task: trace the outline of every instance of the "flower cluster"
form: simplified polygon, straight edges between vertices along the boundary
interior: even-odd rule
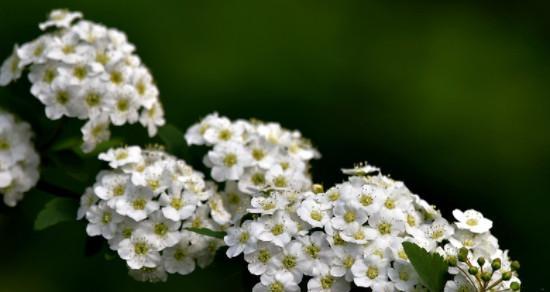
[[[189,230],[195,228],[206,228],[217,231],[230,216],[217,206],[222,200],[203,179],[203,175],[194,170],[184,162],[156,148],[145,149],[135,146],[112,149],[99,155],[99,158],[108,162],[112,169],[100,172],[93,187],[88,188],[81,199],[81,205],[78,211],[78,219],[85,217],[88,222],[86,230],[89,236],[101,236],[108,240],[110,248],[117,251],[119,256],[126,261],[132,275],[139,279],[153,281],[164,280],[167,273],[191,274],[197,264],[203,268],[212,261],[217,248],[223,244],[222,240],[198,234]]]
[[[360,287],[368,287],[373,291],[427,291],[406,255],[402,245],[404,241],[412,242],[431,252],[439,251],[445,253],[442,247],[446,244],[455,244],[462,234],[454,228],[463,228],[461,218],[455,227],[442,217],[439,211],[418,196],[410,192],[403,183],[379,174],[378,168],[364,166],[344,171],[352,175],[348,180],[325,191],[273,191],[267,195],[253,198],[249,212],[255,214],[253,219],[244,221],[241,226],[228,228],[224,241],[228,246],[227,257],[235,257],[243,253],[250,273],[261,276],[260,282],[254,287],[253,291],[299,291],[299,284],[306,278],[308,291],[349,291],[352,283]],[[476,216],[476,224],[466,222],[470,229],[479,232],[488,232],[488,221]],[[476,291],[449,288],[457,281],[450,281],[446,291]],[[480,237],[478,243],[488,241],[496,244],[496,240],[484,240]],[[488,253],[499,254],[496,247]],[[471,216],[468,210],[464,216]]]
[[[18,201],[22,199],[24,193],[34,186],[37,182],[39,178],[39,156],[35,150],[31,140],[32,134],[30,126],[26,123],[18,120],[11,114],[0,111],[0,195],[3,195],[3,200],[5,204],[12,207],[16,205]]]
[[[298,131],[292,131],[282,128],[278,123],[265,123],[255,120],[250,121],[242,120],[232,121],[225,117],[221,117],[215,113],[209,115],[199,122],[188,129],[185,135],[185,139],[189,145],[205,145],[211,148],[205,156],[204,161],[207,167],[211,168],[211,176],[217,182],[226,182],[224,196],[225,204],[232,214],[232,223],[240,220],[250,205],[250,198],[264,191],[290,189],[297,190],[308,190],[311,185],[311,179],[309,173],[309,160],[319,157],[318,153],[311,145]]]
[[[139,122],[147,128],[150,136],[156,135],[157,127],[164,124],[163,109],[158,98],[158,90],[149,71],[134,52],[134,45],[128,42],[126,35],[122,32],[85,20],[75,21],[82,17],[82,13],[63,10],[55,10],[50,13],[49,20],[39,25],[42,30],[53,28],[36,39],[21,46],[15,46],[13,53],[3,64],[0,70],[0,85],[3,86],[20,77],[25,68],[29,69],[28,78],[32,84],[31,93],[45,105],[45,111],[47,118],[55,120],[64,116],[87,120],[81,131],[83,135],[83,151],[90,151],[99,143],[108,139],[110,135],[109,127],[111,123],[117,126]]]
[[[510,260],[508,255],[508,251],[504,251],[499,248],[498,241],[490,232],[493,222],[487,219],[480,213],[474,210],[468,210],[464,212],[458,210],[454,210],[453,215],[457,221],[455,224],[455,231],[443,248],[439,247],[437,251],[446,257],[450,265],[449,273],[454,275],[453,280],[447,281],[444,292],[477,291],[515,291],[520,290],[520,283],[517,272],[519,268],[519,262]]]

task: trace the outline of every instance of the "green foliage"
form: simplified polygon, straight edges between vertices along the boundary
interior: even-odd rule
[[[445,284],[447,274],[448,266],[443,257],[436,253],[429,253],[424,249],[413,243],[409,242],[404,242],[402,245],[409,259],[419,276],[422,283],[432,292],[442,292]]]
[[[223,239],[226,234],[226,232],[222,231],[215,231],[205,228],[187,228],[187,230],[203,235],[204,235],[220,239]]]
[[[75,200],[66,198],[54,198],[45,205],[43,209],[39,213],[34,224],[34,230],[42,230],[62,222],[73,220],[75,219],[76,212],[77,208],[77,203]]]
[[[158,135],[161,139],[165,145],[168,152],[181,158],[181,157],[185,155],[187,147],[185,142],[183,133],[176,127],[171,124],[167,124],[159,129]]]

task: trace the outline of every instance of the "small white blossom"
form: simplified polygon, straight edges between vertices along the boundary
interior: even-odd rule
[[[59,28],[66,28],[70,26],[71,22],[83,16],[80,12],[71,12],[65,9],[57,9],[52,11],[49,15],[49,19],[45,22],[41,23],[39,26],[42,31],[48,28],[53,26]]]
[[[487,232],[491,229],[493,224],[491,220],[484,218],[482,214],[474,210],[467,210],[463,212],[457,209],[453,210],[453,215],[458,222],[456,222],[457,227],[461,229],[465,229],[478,234]]]
[[[158,90],[149,71],[134,53],[134,47],[127,39],[124,33],[87,20],[79,20],[83,15],[79,12],[72,12],[62,8],[51,12],[47,21],[39,25],[42,31],[52,27],[36,39],[24,44],[20,47],[15,46],[13,53],[3,64],[0,70],[0,86],[4,86],[20,77],[23,71],[28,68],[32,94],[44,104],[46,116],[50,119],[58,119],[65,116],[87,120],[81,131],[83,135],[83,150],[90,153],[96,145],[110,138],[109,128],[112,123],[117,126],[139,122],[147,129],[150,136],[155,135],[159,126],[165,125],[164,112],[158,97]]]
[[[14,207],[23,197],[24,193],[28,191],[35,186],[39,178],[39,164],[40,160],[31,140],[33,135],[29,124],[19,120],[11,114],[0,110],[0,195],[7,206]]]
[[[503,268],[493,273],[491,283],[496,283],[495,290],[506,291],[513,285],[517,288],[520,282],[515,272],[509,281],[497,282],[502,276],[502,271],[510,270],[511,264],[506,252],[499,249],[497,239],[487,231],[480,234],[466,228],[449,224],[435,208],[408,190],[403,183],[382,175],[379,170],[364,164],[350,172],[353,176],[346,181],[320,193],[315,193],[305,190],[272,190],[253,196],[249,211],[258,217],[244,221],[240,227],[231,227],[225,241],[229,248],[228,257],[237,256],[246,245],[251,252],[245,254],[250,274],[261,275],[262,282],[255,286],[255,290],[282,289],[287,286],[275,280],[275,275],[283,275],[297,283],[302,282],[304,275],[310,277],[307,286],[309,291],[348,291],[352,281],[356,286],[369,288],[377,292],[410,291],[428,291],[419,282],[419,278],[403,247],[405,241],[414,243],[430,252],[437,252],[444,257],[456,257],[459,248],[469,248],[468,260],[474,264],[480,256],[486,259],[484,271],[491,271],[490,259],[501,259]],[[446,283],[446,291],[469,291],[469,282],[476,282],[476,278],[469,279],[456,277]],[[277,126],[262,129],[274,144],[280,143],[289,137],[281,134]],[[469,267],[460,261],[457,267],[449,267],[449,274],[456,275],[460,269],[467,272]],[[484,218],[481,214],[474,218]],[[249,232],[259,230],[259,234]]]
[[[164,281],[167,273],[190,274],[197,265],[204,268],[213,261],[216,250],[221,246],[222,241],[186,230],[188,228],[207,228],[220,231],[221,227],[214,221],[231,215],[221,213],[222,200],[216,190],[203,180],[203,175],[194,170],[184,162],[157,148],[142,149],[136,146],[128,146],[108,150],[104,153],[99,154],[100,159],[109,162],[110,170],[101,171],[97,176],[94,186],[87,188],[81,199],[81,205],[78,212],[78,218],[85,217],[88,223],[86,232],[91,236],[100,235],[108,240],[109,247],[117,252],[121,258],[125,260],[133,277],[143,281]]]

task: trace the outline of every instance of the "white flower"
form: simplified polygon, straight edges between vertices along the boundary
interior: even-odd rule
[[[214,194],[209,198],[207,202],[209,207],[210,207],[210,214],[212,218],[217,224],[222,225],[229,223],[231,219],[231,215],[227,210],[224,205],[223,201],[220,195],[218,194]]]
[[[24,69],[29,68],[29,79],[31,83],[31,93],[44,104],[46,115],[49,119],[58,119],[64,116],[88,120],[81,130],[83,134],[83,150],[90,153],[98,143],[110,138],[109,124],[115,125],[132,124],[139,121],[148,131],[149,135],[155,135],[158,127],[164,125],[164,112],[158,97],[158,90],[149,71],[133,53],[135,48],[127,39],[124,33],[93,22],[78,19],[82,17],[82,13],[59,9],[51,12],[49,20],[40,24],[40,29],[55,28],[51,31],[45,32],[36,39],[24,44],[20,48],[16,46],[11,56],[4,62],[0,71],[0,86],[6,85],[19,77]]]
[[[421,226],[421,230],[423,230],[425,234],[428,238],[437,242],[440,242],[450,237],[454,232],[452,226],[443,218],[439,218],[430,224],[428,224]]]
[[[109,166],[112,168],[117,168],[129,164],[136,163],[140,162],[143,158],[141,154],[141,149],[135,145],[130,147],[123,147],[114,149],[110,149],[106,152],[99,155],[99,159],[109,162]]]
[[[127,217],[123,217],[123,220],[117,225],[115,234],[112,238],[108,240],[109,245],[112,250],[118,250],[120,242],[131,237],[136,230],[139,224],[132,219]]]
[[[130,238],[122,240],[119,245],[118,253],[121,258],[125,260],[131,269],[139,269],[145,267],[152,268],[158,266],[161,261],[161,257],[158,251],[158,247],[154,245],[150,235],[142,232],[135,232]]]
[[[114,235],[116,231],[117,224],[124,219],[112,209],[105,204],[92,205],[86,213],[86,217],[89,222],[86,229],[88,236],[96,236],[101,235],[107,239],[111,239]]]
[[[202,145],[206,143],[206,140],[204,139],[204,135],[209,128],[214,125],[218,123],[219,118],[217,113],[207,115],[203,120],[189,128],[186,132],[185,137],[186,142],[190,145]]]
[[[208,153],[208,157],[209,161],[212,165],[212,177],[219,182],[227,180],[237,180],[243,173],[245,167],[250,166],[252,162],[252,158],[250,155],[240,144],[228,143],[223,145],[217,145],[213,150]]]
[[[74,20],[82,17],[82,14],[79,12],[71,12],[65,9],[57,9],[52,11],[49,15],[49,19],[45,22],[41,23],[39,26],[42,31],[52,26],[60,28],[65,28],[69,27]]]
[[[212,147],[203,160],[207,167],[211,168],[211,176],[217,181],[236,181],[241,192],[254,195],[268,188],[306,190],[312,185],[309,173],[309,160],[319,156],[316,150],[296,131],[290,131],[275,123],[265,123],[254,120],[250,121],[240,120],[232,121],[225,117],[221,117],[216,113],[209,115],[188,129],[185,135],[186,142],[191,145],[206,145]]]
[[[308,291],[315,292],[346,292],[350,290],[350,283],[345,280],[346,279],[341,278],[337,278],[331,275],[326,274],[321,276],[315,277],[309,280],[307,285]]]
[[[23,45],[17,49],[17,54],[21,61],[21,67],[25,66],[31,63],[40,64],[46,61],[45,57],[47,52],[46,49],[51,46],[52,38],[48,35],[43,35],[35,40],[27,43]]]
[[[507,253],[499,249],[497,240],[487,230],[483,233],[475,233],[468,229],[449,224],[434,207],[410,192],[403,183],[367,169],[353,171],[347,181],[330,188],[325,193],[313,192],[291,185],[286,190],[263,189],[261,193],[254,193],[248,211],[255,215],[240,226],[230,228],[227,242],[231,250],[227,256],[237,256],[242,250],[244,245],[239,245],[238,238],[246,229],[259,230],[255,249],[244,256],[251,274],[262,275],[262,282],[254,286],[259,292],[268,289],[285,289],[273,277],[277,275],[286,275],[297,283],[301,282],[304,275],[311,277],[308,283],[308,291],[349,291],[351,282],[376,292],[411,291],[428,291],[420,282],[419,278],[404,249],[403,242],[411,242],[431,252],[436,252],[446,258],[457,255],[457,250],[462,247],[470,249],[468,259],[474,264],[479,256],[488,259],[502,258],[502,268],[493,274],[493,280],[502,278],[502,271],[509,271],[511,266]],[[270,136],[272,145],[289,142],[288,137],[279,133],[276,126],[264,129]],[[510,281],[496,283],[495,290],[509,290],[512,281],[519,282],[515,273]],[[445,291],[460,291],[465,288],[457,280],[448,282]],[[283,173],[281,165],[277,163],[268,172],[276,168],[279,174]],[[455,276],[459,270],[455,267],[450,267],[448,273]],[[483,270],[491,271],[491,264],[486,261]],[[470,268],[460,261],[458,266],[465,271]],[[284,178],[293,181],[292,175]]]
[[[227,230],[227,234],[224,238],[225,243],[230,247],[226,250],[226,255],[231,258],[237,256],[242,253],[247,254],[256,251],[257,247],[257,237],[260,230],[260,227],[258,223],[249,221],[244,222],[240,227],[232,227]]]
[[[331,220],[332,226],[336,229],[343,230],[349,227],[353,228],[353,224],[363,224],[367,221],[368,217],[367,213],[361,208],[355,204],[352,204],[347,202],[341,201],[336,204],[333,211],[335,216]]]
[[[279,210],[284,208],[286,201],[280,196],[276,195],[272,195],[267,197],[261,197],[259,196],[252,198],[250,205],[252,206],[248,210],[249,213],[272,214]]]
[[[340,243],[335,245],[333,240],[331,246],[333,248],[335,255],[332,259],[331,263],[331,267],[330,274],[335,277],[344,277],[349,282],[353,280],[353,275],[351,269],[355,261],[362,259],[361,249],[359,245]]]
[[[482,214],[474,210],[467,210],[463,212],[457,209],[453,210],[453,215],[458,222],[456,222],[457,228],[468,230],[474,233],[483,233],[487,232],[491,229],[493,224],[491,220],[484,218]]]
[[[395,283],[396,288],[402,291],[411,291],[415,285],[419,283],[418,275],[411,264],[407,262],[401,261],[395,261],[392,268],[388,269],[388,275],[391,280]]]
[[[471,282],[466,279],[462,274],[459,274],[455,276],[453,281],[447,281],[445,286],[444,288],[444,292],[474,292],[478,291],[477,288],[472,285]]]
[[[352,272],[354,276],[354,281],[357,286],[362,287],[371,287],[371,289],[375,290],[375,287],[388,281],[387,278],[387,266],[385,261],[380,259],[376,257],[371,256],[362,261],[356,261],[352,267]]]
[[[110,114],[111,122],[115,125],[119,126],[128,123],[132,124],[138,121],[139,117],[138,111],[140,107],[140,103],[137,97],[135,89],[128,85],[124,85],[119,88],[114,89],[107,93],[110,95],[108,99],[109,104],[108,107],[114,109]]]
[[[177,273],[183,275],[189,274],[194,271],[195,267],[195,261],[193,257],[194,252],[190,243],[188,239],[182,237],[179,243],[165,250],[162,255],[163,259],[164,267],[168,273]]]
[[[161,212],[157,211],[150,215],[148,219],[141,224],[140,228],[142,228],[146,233],[151,235],[150,238],[153,242],[154,245],[161,249],[175,245],[176,243],[180,241],[181,235],[179,231],[180,225],[181,227],[181,222],[177,221],[173,221],[164,217]]]
[[[108,139],[110,135],[109,124],[107,116],[101,116],[90,120],[82,127],[81,131],[83,135],[85,143],[82,146],[83,151],[88,152],[95,148],[98,144]]]
[[[102,171],[98,174],[93,188],[88,188],[82,198],[79,213],[86,212],[89,235],[101,235],[108,240],[110,248],[117,251],[121,258],[126,260],[133,276],[144,281],[164,280],[167,273],[189,274],[194,270],[195,264],[203,268],[212,262],[216,251],[223,243],[220,239],[215,239],[186,230],[188,228],[206,228],[219,231],[221,227],[214,221],[231,215],[219,211],[213,211],[215,203],[222,204],[221,198],[215,194],[215,188],[203,181],[203,175],[195,171],[183,161],[156,148],[142,149],[136,146],[128,146],[112,149],[99,155],[101,159],[109,162],[111,169]]]
[[[295,222],[283,211],[279,211],[275,212],[272,218],[261,220],[258,222],[262,224],[260,227],[260,232],[257,238],[263,241],[270,242],[280,247],[282,247],[286,244],[291,241],[291,236],[297,232],[297,226]]]
[[[323,232],[317,231],[308,236],[300,237],[298,239],[302,244],[302,260],[298,263],[300,268],[305,274],[313,276],[319,276],[328,274],[330,270],[329,264],[331,261],[334,254],[330,248],[326,239],[326,236]]]
[[[239,190],[235,182],[231,181],[226,182],[224,193],[223,191],[221,195],[224,203],[232,217],[231,221],[235,222],[241,219],[247,213],[247,209],[250,205],[251,200],[250,195],[244,193]]]
[[[39,172],[38,168],[40,160],[31,140],[33,134],[30,127],[27,123],[20,121],[14,116],[4,111],[0,110],[0,195],[7,206],[14,207],[23,197],[24,193],[28,191],[35,186],[39,178]]]
[[[184,220],[192,216],[197,207],[199,200],[194,194],[186,191],[181,195],[177,194],[173,194],[170,196],[165,193],[161,194],[160,200],[162,207],[162,211],[164,216],[169,219],[176,221]]]
[[[232,124],[230,120],[226,118],[219,118],[216,122],[211,124],[205,131],[203,136],[205,141],[210,144],[214,144],[228,142],[234,142],[238,143],[242,141],[244,128],[241,124]]]
[[[80,204],[79,208],[77,212],[77,219],[83,219],[86,214],[86,213],[99,199],[95,194],[93,188],[89,187],[88,186],[83,194],[80,199]]]
[[[108,205],[113,208],[116,206],[117,201],[121,199],[127,192],[129,180],[129,176],[126,174],[119,174],[109,173],[103,172],[98,175],[98,179],[100,182],[94,189],[95,195],[101,199],[107,201]]]
[[[145,187],[140,186],[136,186],[124,197],[117,201],[116,205],[116,209],[118,213],[122,215],[126,215],[135,220],[138,221],[144,220],[150,214],[155,211],[159,209],[159,203],[153,200],[154,193],[149,189]]]
[[[15,46],[12,55],[5,60],[0,68],[0,86],[4,86],[8,84],[12,81],[18,79],[21,75],[23,69],[20,65],[21,59],[17,56],[16,52],[19,47]]]
[[[377,213],[373,214],[368,220],[368,224],[373,228],[379,232],[379,236],[392,236],[394,237],[404,232],[405,230],[405,223],[401,220],[392,216],[392,214],[385,210],[382,210]]]
[[[248,262],[248,269],[251,274],[257,275],[261,275],[265,273],[269,269],[271,269],[275,259],[275,255],[280,252],[280,248],[270,243],[264,243],[258,242],[258,246],[255,251],[244,255],[244,259]]]
[[[304,246],[300,241],[290,241],[274,258],[273,263],[268,269],[268,273],[272,273],[283,272],[290,273],[297,282],[301,282],[304,272],[300,266],[300,262],[301,263],[307,259],[304,256],[303,250]]]
[[[349,175],[360,176],[364,176],[379,172],[381,170],[377,167],[373,166],[366,163],[356,165],[354,168],[348,169],[341,169],[342,173]]]
[[[156,135],[158,128],[159,127],[165,124],[164,113],[163,107],[161,106],[160,102],[156,101],[158,102],[153,103],[150,108],[142,110],[139,120],[142,125],[146,127],[148,131],[148,135],[151,137]]]
[[[296,211],[297,215],[303,220],[307,222],[314,227],[322,227],[330,220],[330,216],[329,209],[331,209],[331,205],[327,203],[321,203],[317,202],[314,198],[310,197],[302,202],[299,206]]]
[[[362,224],[355,222],[350,223],[352,224],[347,225],[341,233],[340,232],[341,239],[347,242],[358,244],[366,244],[369,240],[373,239],[380,234],[374,229],[366,226],[360,225]]]
[[[286,291],[290,292],[295,291],[300,291],[299,287],[294,279],[291,274],[287,273],[277,273],[273,275],[264,274],[261,278],[261,282],[257,284],[253,287],[253,292],[281,292]]]

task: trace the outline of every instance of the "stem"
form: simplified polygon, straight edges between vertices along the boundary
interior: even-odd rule
[[[74,192],[58,186],[49,183],[43,180],[39,180],[35,188],[42,191],[56,196],[77,199],[81,196],[80,195]]]
[[[459,271],[463,273],[466,279],[471,283],[474,288],[477,288],[476,284],[472,280],[469,276],[468,272],[467,274],[462,268],[461,269],[458,265],[456,266]]]
[[[494,287],[501,283],[501,282],[504,280],[500,279],[499,280],[492,284],[488,287],[487,288],[486,290],[489,290]]]
[[[479,283],[480,291],[484,291],[486,289],[482,288],[484,287],[482,282],[479,276],[478,277],[479,273],[478,272],[478,274],[474,276],[478,283]],[[468,258],[466,262],[469,267],[473,267],[473,266],[469,260],[468,261]]]

